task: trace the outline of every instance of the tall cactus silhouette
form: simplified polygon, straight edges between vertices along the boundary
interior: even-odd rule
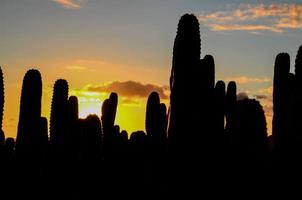
[[[178,151],[180,147],[185,145],[186,147],[181,148],[183,150],[188,150],[196,147],[197,146],[190,143],[197,141],[200,134],[196,132],[198,124],[194,114],[200,111],[199,104],[198,102],[200,94],[197,94],[201,69],[204,66],[200,66],[200,41],[199,24],[197,18],[193,15],[187,14],[182,16],[178,24],[177,34],[174,42],[172,66],[170,81],[170,88],[171,92],[170,97],[169,123],[168,132],[170,149]],[[194,105],[194,110],[187,105]],[[189,102],[187,95],[191,94]]]
[[[225,105],[225,83],[222,81],[218,81],[216,84],[215,89],[215,93],[214,100],[215,104],[214,109],[215,116],[214,121],[215,121],[215,125],[213,128],[215,134],[219,134],[216,136],[220,137],[222,136],[224,129],[224,123]]]
[[[295,61],[295,78],[293,93],[294,91],[294,96],[292,108],[292,120],[290,135],[291,139],[291,145],[296,153],[301,153],[302,151],[302,133],[301,118],[300,116],[302,112],[302,92],[301,94],[302,86],[302,47],[301,45],[297,53],[297,55]]]
[[[290,144],[289,133],[289,118],[288,114],[290,103],[290,90],[291,92],[289,80],[290,62],[290,56],[286,53],[281,53],[277,55],[275,62],[274,74],[273,101],[273,109],[274,113],[273,118],[273,125],[272,129],[273,133],[273,139],[274,149],[279,152],[288,149]]]
[[[80,153],[81,137],[81,129],[79,119],[79,111],[78,100],[76,96],[70,96],[68,100],[68,128],[67,126],[68,132],[67,139],[68,151],[70,158],[74,160],[78,160],[80,157],[79,158]]]
[[[59,151],[66,147],[67,138],[68,132],[67,134],[68,128],[67,129],[68,123],[68,113],[67,115],[68,109],[68,85],[67,81],[63,79],[60,79],[55,82],[53,92],[53,96],[51,106],[50,127],[50,144],[51,144],[54,151]]]
[[[117,108],[118,100],[118,95],[115,93],[111,93],[109,98],[104,101],[102,107],[102,115],[101,119],[103,128],[104,140],[104,151],[105,157],[112,157],[112,154],[114,154],[116,150],[115,146],[113,145],[116,145],[119,138],[119,136],[114,129],[114,125]]]
[[[5,136],[2,128],[3,122],[3,118],[4,102],[4,81],[2,69],[0,66],[0,145],[4,145],[5,140]]]
[[[18,131],[16,141],[16,152],[17,156],[25,156],[29,155],[33,153],[33,151],[38,151],[35,149],[39,142],[39,139],[43,133],[40,132],[41,105],[42,89],[42,84],[41,75],[39,71],[34,69],[30,69],[25,75],[23,81],[21,96],[20,109],[18,128]]]
[[[226,127],[225,127],[227,136],[231,136],[234,132],[235,130],[236,120],[236,111],[237,93],[237,87],[235,82],[234,81],[230,81],[228,84],[227,88],[226,99],[226,108],[225,112],[226,120]]]

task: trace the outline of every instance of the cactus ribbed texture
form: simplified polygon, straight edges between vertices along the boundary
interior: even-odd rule
[[[39,71],[34,69],[30,69],[25,75],[23,81],[21,96],[20,111],[19,117],[18,130],[16,142],[16,154],[21,156],[24,155],[26,156],[32,153],[32,151],[37,151],[36,146],[39,142],[42,133],[40,131],[41,106],[42,88],[42,84],[41,75]]]
[[[56,148],[62,149],[66,145],[68,127],[68,85],[67,81],[63,79],[60,79],[56,81],[54,85],[52,101],[51,106],[50,127],[50,144],[51,144],[54,151],[55,151],[59,150]]]
[[[169,140],[169,146],[172,151],[179,151],[186,150],[190,151],[189,148],[194,148],[197,146],[190,143],[197,142],[200,134],[196,132],[198,123],[195,117],[195,113],[200,111],[198,100],[200,95],[197,93],[199,89],[200,68],[204,66],[200,66],[200,41],[199,24],[197,18],[193,15],[187,14],[182,16],[179,22],[176,37],[174,42],[172,66],[170,81],[170,88],[171,92],[170,97],[169,124],[168,130]],[[194,105],[194,109],[188,108],[188,104]],[[188,93],[190,96],[190,101],[188,101]]]

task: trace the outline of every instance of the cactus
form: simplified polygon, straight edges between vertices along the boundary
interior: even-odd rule
[[[254,99],[246,99],[237,101],[237,112],[236,119],[237,123],[236,127],[237,129],[235,137],[236,137],[237,147],[238,147],[237,152],[245,153],[249,155],[253,154],[260,155],[266,155],[262,153],[267,153],[269,148],[268,143],[267,133],[266,122],[264,111],[262,107],[258,101]]]
[[[201,74],[203,76],[201,80],[202,82],[201,86],[204,87],[202,91],[204,91],[206,95],[211,95],[215,86],[215,64],[214,59],[211,55],[207,55],[200,61],[201,63],[201,68],[199,69],[204,70],[200,72],[200,76]],[[210,98],[212,97],[207,97]]]
[[[300,46],[296,56],[295,63],[295,74],[298,80],[302,82],[302,46]]]
[[[157,92],[152,92],[148,97],[146,113],[145,127],[146,129],[147,135],[151,145],[151,152],[155,158],[162,155],[157,155],[165,153],[163,152],[166,142],[166,108],[165,104],[161,104],[159,96]]]
[[[1,146],[4,145],[5,140],[5,136],[2,128],[3,120],[4,101],[4,82],[3,73],[1,67],[0,68],[0,144]]]
[[[281,53],[277,55],[275,62],[273,90],[273,109],[274,113],[273,118],[273,125],[272,129],[273,133],[273,146],[275,150],[279,152],[288,149],[289,144],[288,131],[289,133],[288,115],[287,115],[289,108],[290,87],[289,82],[290,60],[290,56],[286,53]]]
[[[81,129],[79,119],[79,111],[78,100],[76,96],[70,96],[68,100],[68,126],[67,145],[69,156],[72,160],[76,160],[79,159],[80,149],[81,133]]]
[[[302,86],[302,46],[300,46],[299,50],[298,50],[295,62],[295,76],[293,94],[292,106],[291,111],[292,109],[291,115],[292,113],[292,119],[290,129],[291,127],[290,136],[290,145],[296,154],[301,154],[302,150],[302,134],[301,117],[300,117],[302,110],[302,92],[301,94]]]
[[[101,143],[102,127],[101,122],[98,116],[96,115],[90,115],[84,120],[83,124],[82,143],[82,159],[85,160],[96,161],[100,159],[101,153]]]
[[[103,104],[102,109],[102,120],[104,132],[106,134],[107,131],[111,131],[114,126],[115,119],[117,108],[118,101],[118,97],[116,93],[111,93],[109,99],[106,99]]]
[[[72,123],[78,120],[79,116],[78,101],[77,97],[75,96],[70,96],[68,100],[68,118],[71,123]]]
[[[32,154],[36,147],[38,138],[40,138],[42,133],[39,130],[40,125],[41,109],[42,85],[41,75],[38,70],[30,69],[25,75],[23,81],[21,96],[20,111],[19,117],[18,130],[16,142],[16,154],[20,156],[20,157],[25,156]]]
[[[117,143],[118,145],[119,136],[115,130],[114,125],[117,108],[118,101],[118,97],[116,93],[111,93],[109,98],[104,101],[102,107],[102,115],[101,119],[103,127],[104,141],[104,151],[105,157],[114,157],[116,154],[117,149],[116,148]]]
[[[215,97],[214,95],[215,105],[214,109],[215,117],[215,121],[216,125],[212,128],[217,130],[216,131],[216,133],[222,134],[224,129],[224,123],[225,105],[225,84],[223,81],[219,81],[216,83],[215,90]]]
[[[54,151],[61,151],[58,149],[62,149],[66,145],[68,124],[68,113],[67,115],[68,107],[68,84],[66,80],[60,79],[55,82],[54,86],[53,95],[51,106],[50,127],[50,143]]]
[[[231,136],[235,130],[235,123],[236,125],[235,119],[236,111],[237,91],[236,83],[234,81],[230,81],[228,84],[227,88],[226,99],[225,115],[226,117],[226,125],[225,130],[226,128],[226,134],[229,136]]]
[[[169,122],[168,132],[170,151],[179,150],[185,150],[196,146],[191,144],[193,142],[197,142],[200,134],[196,132],[198,124],[198,120],[194,117],[194,113],[200,111],[198,94],[195,93],[199,90],[200,68],[201,70],[200,61],[200,41],[199,24],[197,18],[193,15],[187,14],[182,16],[179,22],[176,37],[174,43],[172,65],[170,80],[170,88],[171,92],[170,97]],[[188,108],[188,103],[194,105],[194,109]],[[190,97],[190,102],[188,102],[187,97],[188,94],[192,95],[197,94]],[[186,147],[181,148],[184,144]]]

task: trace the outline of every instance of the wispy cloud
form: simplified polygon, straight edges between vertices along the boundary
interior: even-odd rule
[[[227,11],[218,11],[211,13],[203,14],[199,15],[199,20],[209,27],[214,31],[248,31],[252,33],[256,31],[267,31],[280,33],[285,31],[285,29],[302,29],[302,4],[272,4],[268,5],[260,4],[253,5],[247,4],[243,4],[235,9]]]
[[[139,82],[133,81],[126,81],[124,82],[116,81],[108,84],[101,85],[97,86],[90,86],[88,87],[88,91],[95,92],[104,92],[108,93],[112,92],[116,92],[120,95],[126,97],[134,97],[147,98],[149,94],[153,91],[157,91],[162,99],[166,99],[169,97],[166,93],[166,87],[163,87],[152,84],[143,84]]]
[[[230,81],[234,81],[238,84],[242,84],[255,83],[259,84],[264,83],[270,82],[272,80],[268,77],[252,77],[242,76],[239,76],[235,77],[229,77],[225,79],[229,82]]]
[[[79,4],[81,0],[51,0],[61,5],[62,7],[70,9],[77,9],[81,8],[80,4]]]

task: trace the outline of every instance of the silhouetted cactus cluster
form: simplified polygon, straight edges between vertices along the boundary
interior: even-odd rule
[[[257,179],[257,187],[271,174],[265,169],[276,170],[283,169],[268,165],[277,162],[274,156],[284,152],[302,153],[302,126],[300,120],[302,109],[302,46],[298,52],[295,64],[295,74],[290,73],[290,59],[288,54],[284,53],[278,55],[275,63],[273,101],[274,105],[273,130],[273,148],[270,148],[267,133],[267,125],[263,108],[257,100],[248,98],[237,100],[237,87],[234,81],[229,82],[226,89],[226,83],[220,80],[215,81],[215,61],[210,54],[201,59],[199,24],[198,20],[194,15],[186,14],[180,19],[174,45],[172,67],[170,81],[170,105],[168,112],[165,104],[161,102],[159,94],[154,91],[149,95],[146,108],[145,131],[135,131],[128,137],[128,133],[115,124],[119,96],[113,92],[102,104],[101,119],[96,115],[90,115],[83,119],[79,119],[79,103],[77,97],[68,95],[69,86],[67,80],[59,79],[54,84],[51,108],[49,139],[47,119],[41,116],[42,81],[40,71],[31,69],[24,76],[21,94],[19,119],[16,143],[12,137],[5,139],[2,127],[4,100],[3,74],[0,67],[0,157],[4,158],[6,165],[0,165],[0,171],[8,171],[2,178],[17,184],[17,191],[30,191],[29,193],[21,192],[15,195],[24,198],[28,197],[40,199],[42,193],[52,200],[58,197],[69,199],[93,199],[97,195],[109,196],[114,199],[120,195],[125,197],[154,199],[170,197],[170,194],[183,192],[187,195],[195,192],[199,195],[201,187],[198,183],[205,183],[205,190],[214,182],[215,190],[218,183],[226,187],[230,179],[239,185]],[[239,189],[232,184],[232,190]],[[34,184],[27,184],[30,179]],[[226,184],[220,182],[227,180]]]
[[[290,58],[289,54],[285,53],[281,53],[277,55],[275,62],[274,76],[273,99],[273,109],[274,113],[273,120],[273,142],[275,150],[280,153],[293,152],[302,152],[302,129],[300,117],[302,110],[302,65],[302,47],[301,45],[296,56],[295,65],[295,74],[290,73]]]

